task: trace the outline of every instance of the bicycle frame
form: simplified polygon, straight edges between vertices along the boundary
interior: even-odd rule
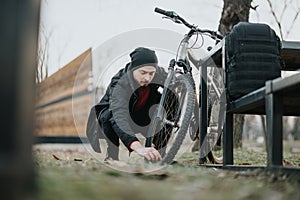
[[[164,103],[167,93],[167,89],[172,83],[172,81],[176,81],[176,73],[186,74],[193,83],[195,87],[195,82],[192,76],[192,68],[189,61],[191,61],[196,68],[200,70],[201,82],[201,87],[202,99],[199,95],[199,102],[202,108],[207,108],[207,91],[213,91],[213,94],[210,95],[211,100],[220,99],[222,96],[222,91],[215,82],[214,77],[215,68],[211,68],[210,74],[207,74],[207,66],[203,64],[201,60],[197,60],[190,51],[189,47],[189,41],[195,33],[200,34],[204,33],[217,41],[224,38],[216,33],[216,32],[208,30],[202,30],[193,25],[192,25],[187,22],[173,11],[166,11],[155,7],[155,11],[166,16],[170,19],[177,23],[181,23],[190,28],[189,32],[185,34],[179,45],[177,53],[176,58],[171,60],[168,70],[168,75],[165,81],[162,95],[158,110],[156,115],[154,119],[154,125],[152,128],[151,133],[154,133],[158,123],[167,124],[173,127],[177,126],[179,127],[177,119],[173,122],[164,119],[163,107]],[[207,112],[201,112],[201,116],[195,116],[196,124],[200,121],[199,118],[200,117],[203,124],[207,124]],[[182,105],[178,105],[176,117],[179,118],[180,113],[178,113],[182,108]],[[201,145],[205,139],[206,134],[200,134],[201,138],[200,137]],[[207,126],[201,126],[201,132],[207,133]],[[182,103],[185,101],[181,98],[178,102]],[[218,133],[221,133],[221,129],[219,125]],[[175,71],[175,66],[179,67],[179,69]],[[150,145],[152,144],[148,141],[146,145]],[[201,158],[205,158],[204,156],[200,155]],[[190,117],[189,119],[192,119],[192,113]],[[183,94],[182,98],[185,98]],[[194,115],[198,115],[195,112]],[[194,87],[193,91],[196,89]],[[220,123],[220,117],[219,120]]]

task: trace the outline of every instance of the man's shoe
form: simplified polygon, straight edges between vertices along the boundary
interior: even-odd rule
[[[106,143],[108,144],[107,148],[107,152],[106,156],[107,155],[106,159],[111,158],[113,160],[119,160],[119,147],[110,142]]]
[[[108,156],[104,159],[104,163],[109,164],[109,162],[115,161],[119,161],[117,160],[116,160]]]

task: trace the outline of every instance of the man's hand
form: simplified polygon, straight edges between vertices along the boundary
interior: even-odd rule
[[[150,161],[155,162],[162,160],[162,158],[159,152],[153,147],[143,147],[141,143],[138,141],[134,141],[130,146],[130,148],[136,152],[139,155],[146,158],[146,159]]]

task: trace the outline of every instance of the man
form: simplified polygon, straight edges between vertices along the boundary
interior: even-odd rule
[[[93,118],[93,114],[90,114],[87,130],[87,136],[93,148],[96,152],[101,152],[99,142],[99,138],[105,138],[108,144],[107,151],[107,159],[119,160],[119,141],[120,139],[130,152],[134,151],[139,155],[153,162],[161,160],[162,158],[158,150],[153,147],[144,147],[135,135],[139,133],[146,137],[148,126],[151,121],[151,116],[154,110],[153,106],[159,103],[161,95],[158,91],[158,87],[162,86],[167,74],[162,67],[158,67],[157,57],[154,51],[143,47],[138,47],[130,55],[131,61],[112,78],[105,94],[97,105],[94,106],[91,111],[97,118],[100,125],[100,131],[94,132],[88,131],[91,127],[91,118]],[[104,132],[102,136],[97,133]],[[158,144],[154,146],[160,146]]]

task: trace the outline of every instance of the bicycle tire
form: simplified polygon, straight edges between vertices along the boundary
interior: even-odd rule
[[[209,150],[207,157],[209,161],[213,164],[222,164],[223,162],[222,147],[222,142],[224,118],[225,100],[224,92],[219,96],[215,94],[214,90],[211,88],[208,93],[208,127],[207,138],[209,146]],[[215,84],[220,86],[221,82],[217,83],[216,82],[221,81],[214,78],[211,80],[215,82]]]
[[[187,134],[194,107],[195,101],[195,85],[193,80],[191,76],[186,74],[182,74],[176,77],[176,82],[169,88],[164,88],[164,90],[168,90],[166,97],[161,101],[163,105],[164,109],[164,113],[163,118],[167,118],[168,122],[173,122],[179,125],[179,127],[167,124],[161,121],[157,122],[155,118],[150,125],[149,130],[155,130],[152,142],[157,150],[161,153],[162,159],[160,164],[170,164],[173,160],[180,148]],[[153,133],[148,133],[148,135],[153,135]]]
[[[218,121],[217,126],[211,123],[213,116],[212,111],[217,108],[216,104],[219,99],[215,99],[215,101],[209,103],[211,107],[210,111],[208,111],[210,116],[209,115],[208,126],[208,130],[207,137],[210,151],[209,152],[207,156],[208,160],[213,164],[221,164],[223,163],[222,146],[223,127],[218,127],[223,125],[222,124],[220,121]],[[216,111],[219,113],[220,113],[220,111]]]

